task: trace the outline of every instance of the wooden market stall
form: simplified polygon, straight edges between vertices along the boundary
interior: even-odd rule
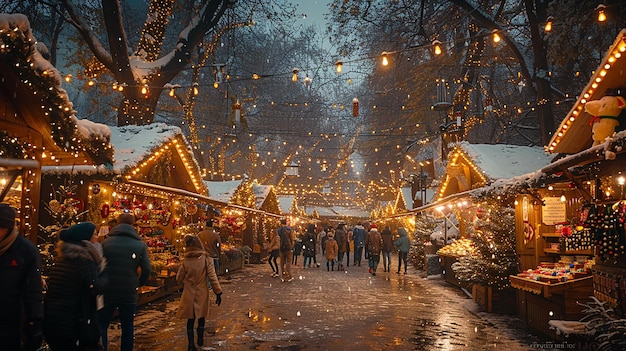
[[[104,126],[77,118],[65,90],[61,88],[62,79],[55,67],[42,56],[38,49],[27,18],[20,14],[0,14],[0,74],[2,78],[0,85],[0,156],[3,160],[0,172],[2,195],[0,201],[7,202],[18,208],[20,232],[32,241],[36,243],[40,216],[41,166],[107,164],[111,164],[113,151],[109,141],[110,135]]]
[[[517,303],[521,318],[533,329],[543,334],[559,338],[550,327],[564,325],[560,321],[578,321],[583,315],[581,303],[588,303],[593,296],[613,307],[618,316],[624,316],[626,305],[626,257],[623,214],[624,180],[626,173],[626,137],[623,108],[624,89],[626,85],[626,30],[622,30],[611,47],[607,51],[598,68],[568,114],[554,133],[547,150],[555,155],[555,161],[541,169],[532,189],[518,196],[518,249],[522,254],[522,274],[511,277],[511,282],[518,291]],[[620,122],[621,127],[605,126],[603,119]],[[612,103],[620,107],[618,112],[608,110]],[[595,110],[596,106],[606,106],[607,110]],[[602,99],[602,104],[594,103]]]
[[[454,213],[457,220],[459,238],[467,238],[467,222],[475,211],[466,210],[473,205],[468,203],[470,192],[495,183],[499,180],[514,178],[528,173],[549,164],[550,160],[543,148],[509,145],[471,144],[467,142],[460,142],[454,146],[448,157],[449,161],[433,203],[427,207],[435,210],[438,215],[449,221],[450,213]],[[461,255],[466,255],[465,251],[461,245],[462,252],[456,253],[454,249],[444,248],[439,251],[444,277],[451,284],[468,288],[455,276],[452,266]],[[452,196],[466,193],[466,196]],[[445,235],[446,242],[449,236]],[[443,228],[448,232],[447,226]]]

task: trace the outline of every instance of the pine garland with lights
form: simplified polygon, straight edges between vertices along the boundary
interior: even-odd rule
[[[475,253],[459,258],[457,262],[452,265],[452,269],[459,280],[494,288],[501,290],[510,287],[509,276],[517,272],[516,244],[515,231],[515,209],[510,207],[504,207],[496,200],[492,198],[478,208],[476,218],[474,222],[474,232],[471,239],[476,249]]]

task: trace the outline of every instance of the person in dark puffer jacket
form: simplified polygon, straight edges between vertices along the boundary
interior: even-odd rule
[[[41,322],[43,318],[43,301],[41,271],[41,260],[39,252],[32,242],[20,235],[15,224],[16,210],[7,204],[0,204],[0,280],[2,284],[0,291],[0,349],[7,350],[38,350],[42,343]]]
[[[133,214],[122,214],[118,219],[119,224],[112,229],[108,238],[104,240],[102,244],[104,255],[107,261],[106,271],[109,278],[109,284],[104,291],[104,308],[98,311],[103,344],[106,351],[108,346],[107,329],[115,310],[119,308],[119,316],[122,330],[121,351],[132,351],[134,342],[134,315],[136,311],[138,294],[137,293],[138,287],[144,285],[150,276],[151,268],[147,247],[141,239],[133,226],[135,220]]]
[[[108,280],[103,272],[106,264],[100,244],[96,242],[95,230],[97,226],[90,222],[82,222],[60,232],[57,247],[57,259],[48,279],[44,303],[45,315],[43,326],[44,335],[52,351],[93,350],[99,350],[101,346],[100,332],[97,320],[97,294],[101,293]]]

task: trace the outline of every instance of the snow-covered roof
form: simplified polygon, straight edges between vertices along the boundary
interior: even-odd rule
[[[0,70],[3,77],[2,83],[12,88],[11,98],[29,107],[16,106],[29,126],[40,133],[48,152],[67,152],[74,155],[42,159],[43,164],[59,164],[57,161],[63,158],[64,163],[77,163],[79,155],[87,154],[89,159],[81,161],[87,163],[111,163],[113,151],[109,142],[110,132],[105,125],[77,119],[72,103],[62,86],[62,78],[57,69],[41,54],[40,50],[47,51],[43,43],[39,43],[32,33],[28,19],[25,15],[1,13],[0,18]]]
[[[370,218],[370,212],[361,209],[339,206],[333,206],[331,207],[308,207],[304,210],[308,216],[312,216],[315,209],[320,217],[341,217],[364,218]]]
[[[258,209],[262,206],[266,199],[272,189],[272,185],[263,185],[254,183],[253,186],[253,191],[255,195],[256,199],[255,207]]]
[[[293,195],[280,195],[282,196],[277,196],[278,201],[280,210],[282,214],[287,214],[289,213],[294,201],[295,201],[295,196]]]
[[[182,136],[182,132],[180,128],[175,126],[169,126],[163,123],[155,123],[145,126],[124,126],[120,127],[106,126],[110,130],[111,138],[111,143],[115,151],[115,160],[110,170],[102,166],[86,166],[42,167],[42,171],[72,172],[70,171],[87,173],[94,172],[111,172],[121,174],[126,169],[133,168],[150,156],[153,151],[158,147],[172,140],[178,135]],[[92,128],[92,124],[84,123],[85,126]]]
[[[471,144],[467,142],[461,142],[456,144],[474,163],[483,173],[487,177],[491,180],[511,178],[537,170],[549,164],[553,156],[545,152],[544,147],[534,147],[503,144]]]
[[[220,201],[228,203],[231,199],[239,186],[243,182],[243,178],[239,180],[221,181],[209,181],[205,180],[204,183],[209,190],[210,198]]]

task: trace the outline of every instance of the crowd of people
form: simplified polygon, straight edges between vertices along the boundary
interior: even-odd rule
[[[394,235],[389,225],[379,232],[377,224],[373,223],[365,226],[360,222],[350,227],[345,223],[339,223],[336,227],[330,226],[319,227],[314,224],[309,224],[305,232],[301,235],[297,235],[293,229],[287,225],[286,219],[281,219],[281,226],[270,235],[268,249],[268,262],[272,270],[272,277],[281,277],[282,282],[288,282],[294,279],[290,270],[293,265],[298,265],[298,256],[303,255],[302,269],[318,268],[322,265],[316,261],[319,253],[326,259],[326,271],[345,271],[352,262],[353,267],[360,267],[363,259],[367,260],[369,273],[375,276],[382,258],[383,272],[391,272],[392,251],[397,250],[398,256],[397,274],[407,273],[408,254],[410,247],[407,230],[401,226]],[[280,257],[280,264],[276,263]],[[349,257],[352,252],[352,261]]]
[[[5,283],[0,292],[0,335],[3,350],[18,351],[38,351],[45,341],[51,351],[106,351],[108,347],[107,330],[116,310],[121,327],[121,351],[132,351],[134,342],[134,320],[138,298],[138,288],[146,284],[151,274],[151,265],[147,248],[134,227],[135,217],[129,213],[120,215],[116,224],[101,243],[94,222],[81,222],[59,231],[55,264],[45,282],[41,274],[41,259],[37,246],[19,234],[15,221],[17,213],[15,209],[6,204],[0,204],[0,279]],[[204,342],[204,324],[209,311],[209,289],[216,295],[216,306],[221,304],[222,290],[216,274],[219,241],[209,229],[201,238],[197,235],[188,235],[184,238],[185,254],[175,279],[184,287],[176,316],[187,321],[188,351],[194,351]],[[209,243],[207,247],[203,244],[203,238]]]

